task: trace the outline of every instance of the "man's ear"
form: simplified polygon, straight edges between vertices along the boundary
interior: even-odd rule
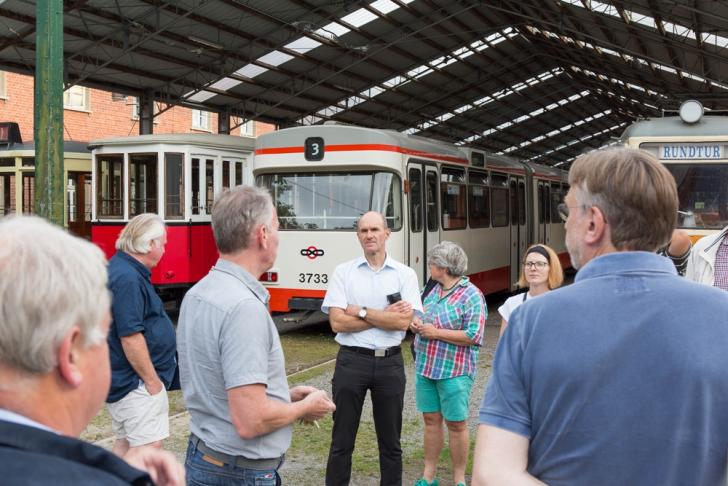
[[[79,366],[81,357],[81,352],[84,347],[83,339],[79,327],[75,326],[65,335],[58,349],[58,369],[62,380],[66,382],[69,386],[74,388],[79,386],[83,380],[83,375]]]
[[[260,247],[264,249],[267,249],[268,243],[268,229],[265,224],[259,226],[257,233],[257,237],[259,242]]]
[[[589,244],[597,244],[602,242],[607,232],[607,220],[602,210],[596,206],[592,206],[587,208],[589,219],[589,223],[585,237],[585,242]]]

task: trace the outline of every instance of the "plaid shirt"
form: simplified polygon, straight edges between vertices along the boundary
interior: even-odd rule
[[[427,296],[423,303],[425,313],[424,322],[433,324],[438,328],[454,330],[463,330],[475,344],[466,346],[448,343],[444,341],[427,339],[417,335],[415,339],[416,359],[416,372],[425,377],[437,380],[466,375],[475,376],[479,348],[482,344],[487,311],[484,298],[480,290],[471,283],[467,277],[463,277],[454,289],[442,296],[442,286],[438,283]]]
[[[723,237],[722,241],[717,251],[714,264],[714,286],[728,291],[728,237]]]

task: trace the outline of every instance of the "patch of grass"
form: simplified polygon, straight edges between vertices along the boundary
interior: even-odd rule
[[[288,375],[323,362],[333,358],[338,350],[338,344],[334,340],[333,334],[327,324],[314,326],[295,332],[285,334],[281,336],[281,343],[284,351],[286,362],[286,371]]]

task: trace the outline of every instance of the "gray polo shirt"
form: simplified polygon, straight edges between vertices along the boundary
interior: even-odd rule
[[[268,398],[290,403],[290,395],[285,372],[284,358],[278,333],[267,309],[268,292],[254,277],[241,267],[226,260],[219,259],[209,273],[187,292],[181,307],[177,332],[181,384],[186,405],[191,415],[190,430],[211,448],[222,453],[256,459],[279,457],[289,448],[293,428],[287,426],[251,440],[244,440],[237,434],[230,415],[227,390],[249,384],[265,384]]]

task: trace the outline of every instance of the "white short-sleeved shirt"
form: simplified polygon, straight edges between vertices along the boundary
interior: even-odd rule
[[[354,260],[338,265],[334,272],[323,302],[322,311],[328,314],[331,307],[345,308],[351,304],[382,310],[388,305],[387,295],[399,292],[403,301],[409,302],[416,313],[422,313],[422,305],[415,271],[387,256],[383,266],[375,272],[363,256]],[[371,349],[380,349],[399,345],[404,337],[406,332],[374,328],[351,333],[339,332],[336,336],[336,340],[340,345],[365,347]]]
[[[534,296],[531,296],[528,292],[524,292],[515,295],[508,298],[498,309],[499,314],[507,321],[509,321],[511,313],[526,300],[534,299]]]

